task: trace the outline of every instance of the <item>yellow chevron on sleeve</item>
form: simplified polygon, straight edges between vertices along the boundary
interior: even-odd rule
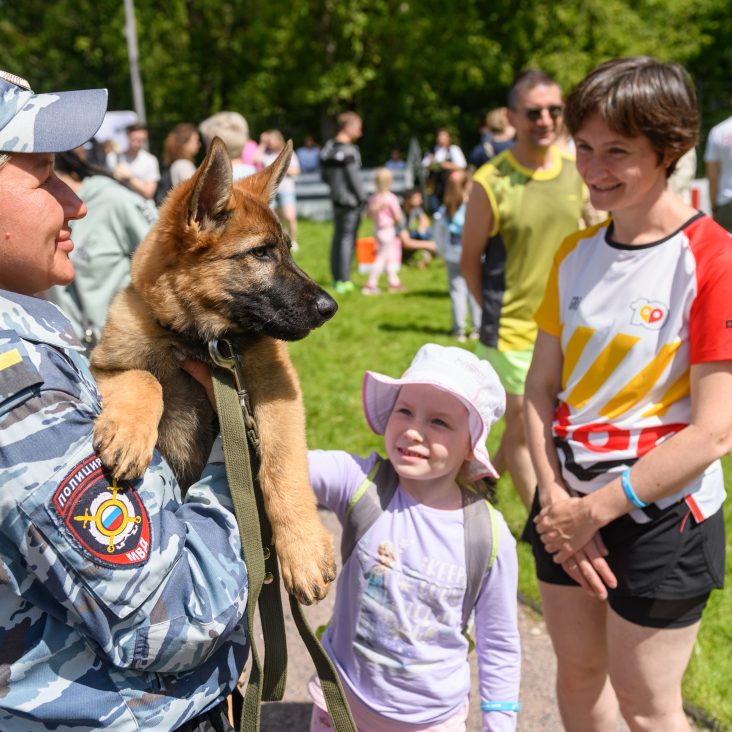
[[[22,357],[18,349],[14,348],[0,354],[0,371],[22,362]]]
[[[654,359],[621,388],[599,411],[600,415],[609,419],[614,419],[630,409],[645,397],[655,384],[673,359],[676,352],[681,344],[681,340],[677,342],[663,345]]]
[[[565,349],[562,372],[562,389],[565,389],[569,378],[573,372],[585,347],[592,336],[596,332],[595,329],[584,326],[579,326],[573,333],[568,342]]]
[[[562,242],[556,252],[550,269],[546,286],[544,296],[535,314],[534,318],[538,326],[546,332],[557,337],[561,336],[563,326],[560,315],[560,307],[558,287],[558,271],[563,261],[578,245],[584,239],[593,234],[598,226],[591,229],[579,231],[566,237]]]
[[[665,415],[668,410],[673,404],[686,397],[690,392],[690,372],[688,367],[668,389],[657,403],[641,414],[642,418]]]
[[[566,403],[577,409],[581,408],[599,389],[638,341],[638,337],[618,333],[599,354],[586,373],[577,383],[566,399]]]

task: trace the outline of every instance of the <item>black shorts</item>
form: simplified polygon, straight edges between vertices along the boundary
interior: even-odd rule
[[[725,563],[725,529],[722,508],[699,525],[695,522],[686,503],[681,501],[663,510],[652,510],[653,517],[649,523],[639,524],[627,515],[612,522],[599,531],[608,550],[607,562],[618,580],[618,588],[608,590],[608,603],[615,612],[629,622],[648,627],[669,628],[690,626],[700,619],[711,590],[723,586]],[[538,580],[549,584],[578,585],[544,548],[533,521],[540,509],[537,491],[523,536],[532,545]]]

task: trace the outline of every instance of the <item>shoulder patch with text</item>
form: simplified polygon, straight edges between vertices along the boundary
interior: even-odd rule
[[[94,454],[83,460],[64,477],[52,498],[52,510],[59,515],[73,536],[95,559],[109,566],[120,567],[140,566],[148,558],[150,547],[150,524],[147,512],[136,492],[127,481],[115,481],[103,467],[100,458]]]

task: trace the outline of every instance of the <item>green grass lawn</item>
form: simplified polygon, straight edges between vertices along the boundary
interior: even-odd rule
[[[409,292],[366,297],[358,291],[338,297],[339,309],[333,320],[301,342],[292,344],[291,353],[301,379],[307,413],[309,445],[314,448],[341,449],[361,454],[382,448],[382,437],[372,434],[364,419],[361,403],[361,387],[364,370],[369,369],[395,376],[400,375],[420,346],[426,342],[457,346],[449,331],[451,322],[446,272],[440,261],[434,261],[425,269],[403,267],[401,276]],[[730,656],[732,637],[729,620],[732,616],[732,589],[714,592],[706,610],[698,640],[684,684],[684,698],[727,726],[732,726],[732,660]],[[325,287],[330,284],[329,259],[331,225],[301,221],[299,236],[300,250],[296,257],[298,264]],[[499,507],[515,535],[520,534],[526,514],[507,476],[499,484]],[[520,592],[538,602],[539,598],[529,546],[519,542]],[[732,539],[732,502],[728,501],[725,508],[726,524],[728,528],[727,565],[730,570]],[[502,421],[493,430],[489,438],[489,449],[495,451],[503,428]],[[729,458],[725,461],[725,475],[729,477],[732,464]],[[366,278],[356,274],[354,278],[359,288]]]

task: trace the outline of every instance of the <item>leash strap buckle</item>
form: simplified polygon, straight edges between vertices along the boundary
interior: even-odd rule
[[[259,440],[256,423],[253,417],[249,393],[246,388],[243,376],[240,356],[227,339],[214,339],[208,343],[210,357],[215,365],[226,370],[232,374],[244,417],[245,425],[251,442],[255,449],[259,450]]]

